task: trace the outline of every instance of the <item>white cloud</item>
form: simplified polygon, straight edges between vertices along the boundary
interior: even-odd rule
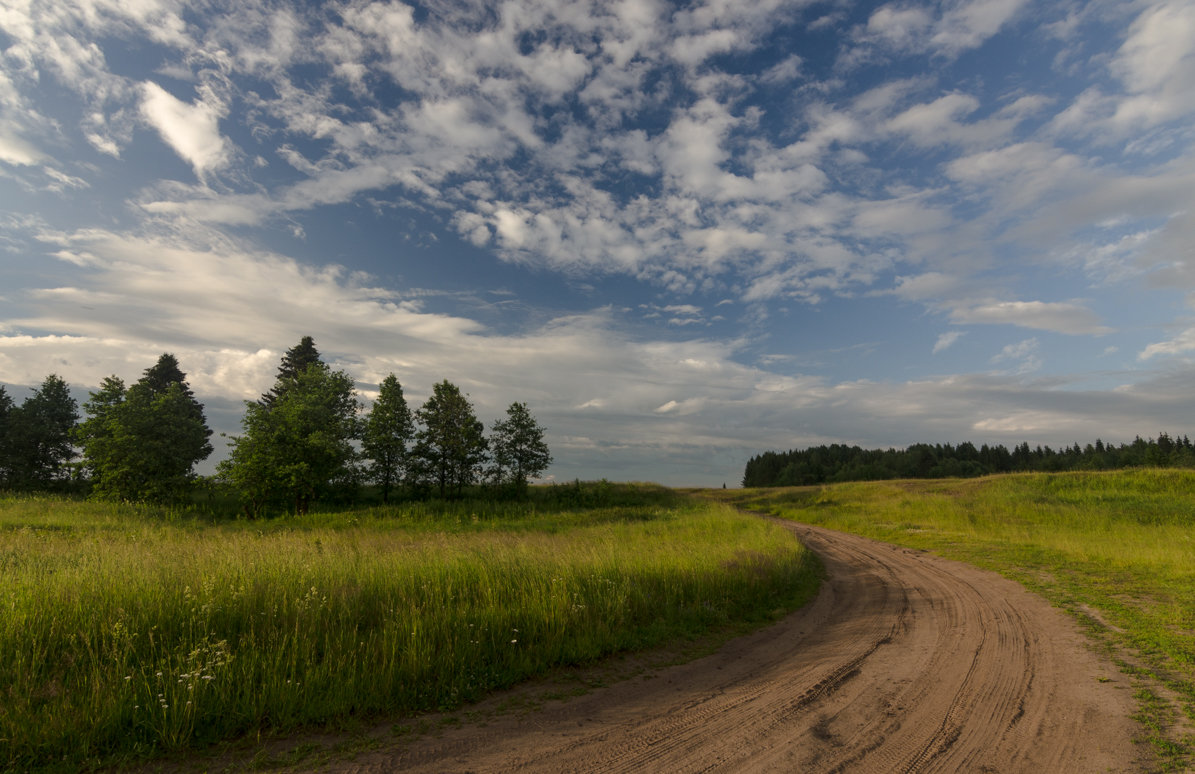
[[[1069,424],[1057,413],[1041,411],[1017,411],[1000,417],[988,418],[975,422],[972,429],[977,433],[984,435],[994,434],[1011,435],[1022,438],[1039,435],[1045,433],[1058,437],[1060,425]]]
[[[944,53],[953,55],[965,50],[975,48],[997,33],[1012,20],[1020,9],[1027,4],[1027,0],[970,0],[952,5],[942,16],[931,39],[931,44]]]
[[[710,52],[753,47],[771,24],[794,8],[704,8],[665,16],[659,7],[628,2],[616,6],[538,7],[511,4],[487,20],[444,8],[417,21],[411,8],[397,3],[352,6],[344,11],[344,27],[255,11],[218,29],[240,66],[272,84],[277,98],[242,95],[259,116],[262,135],[284,129],[288,136],[281,152],[307,180],[214,193],[208,186],[159,188],[142,197],[145,211],[231,225],[267,224],[270,215],[353,201],[372,191],[439,212],[469,243],[494,250],[505,260],[574,272],[623,272],[680,293],[745,272],[744,299],[815,298],[870,284],[896,260],[936,268],[947,251],[973,247],[936,236],[954,225],[955,198],[947,190],[875,189],[874,145],[894,134],[905,142],[981,149],[948,168],[955,182],[989,190],[1032,191],[1033,187],[994,179],[1013,155],[982,157],[1046,104],[1048,96],[1020,94],[985,119],[970,120],[982,110],[975,96],[957,91],[909,106],[911,96],[935,87],[929,78],[884,83],[865,96],[808,102],[783,145],[752,133],[767,110],[742,108],[751,83],[700,67],[673,88],[666,79],[645,87],[674,54],[697,64]],[[218,168],[235,150],[219,132],[220,100],[203,91],[189,106],[161,91],[158,129],[197,170]],[[988,36],[1008,21],[1016,3],[985,10],[966,3],[933,20],[910,5],[889,5],[873,14],[872,34],[926,35],[949,27]],[[366,97],[379,81],[391,80],[408,92],[398,103],[357,113],[334,100],[331,88],[305,89],[284,70],[299,61],[325,61]],[[659,193],[632,201],[617,194],[628,175],[657,179]],[[662,104],[674,112],[650,133],[627,125]],[[201,119],[190,138],[173,129],[184,110]],[[800,60],[791,56],[778,64],[774,76],[797,77]],[[843,176],[872,180],[857,193],[842,194]],[[575,96],[585,106],[585,123],[567,107]],[[300,31],[314,42],[299,47]],[[1036,179],[1057,179],[1054,168]],[[845,175],[836,165],[860,167]]]
[[[1110,68],[1118,74],[1129,91],[1129,95],[1116,106],[1113,123],[1127,127],[1142,125],[1151,126],[1195,111],[1195,7],[1188,2],[1162,2],[1145,9],[1130,27],[1128,36]]]
[[[868,20],[866,28],[869,37],[880,40],[889,46],[898,50],[907,50],[920,43],[932,23],[932,19],[925,9],[914,7],[900,7],[893,4],[888,4],[877,9]]]
[[[932,350],[933,355],[948,349],[967,333],[963,331],[949,331],[942,334],[940,334]]]
[[[218,170],[228,163],[231,152],[225,138],[220,135],[218,123],[227,110],[210,93],[190,104],[184,103],[153,82],[147,81],[142,84],[141,114],[159,133],[164,141],[181,157],[192,165],[197,176],[202,178],[209,172]]]
[[[935,14],[928,9],[909,2],[888,3],[875,10],[866,23],[855,30],[854,37],[857,46],[846,54],[842,62],[849,67],[867,60],[875,48],[886,53],[906,54],[928,50],[938,55],[952,58],[967,50],[976,48],[1001,31],[1014,19],[1027,0],[965,0],[942,5],[944,9]]]
[[[909,197],[860,203],[852,223],[859,233],[870,236],[910,235],[943,230],[951,226],[952,218],[944,209],[926,203],[921,195]]]
[[[1112,332],[1112,329],[1100,324],[1097,316],[1085,306],[1076,302],[1005,301],[995,301],[954,308],[950,314],[951,321],[957,324],[1006,324],[1073,335],[1100,335]]]
[[[1168,340],[1151,344],[1144,348],[1137,358],[1142,361],[1161,356],[1170,356],[1184,354],[1195,350],[1195,328],[1189,328]]]
[[[767,70],[759,77],[762,82],[773,84],[782,84],[796,80],[801,76],[803,60],[798,54],[791,54],[784,59]]]
[[[1142,2],[1142,11],[1130,24],[1123,44],[1112,56],[1095,58],[1091,64],[1105,69],[1118,81],[1123,90],[1118,92],[1114,85],[1095,84],[1085,90],[1051,121],[1050,130],[1060,136],[1085,138],[1101,144],[1129,141],[1130,148],[1154,145],[1173,146],[1174,138],[1156,134],[1159,126],[1195,114],[1195,9],[1188,2]]]
[[[732,50],[738,46],[740,42],[739,35],[733,30],[722,29],[707,31],[698,35],[680,37],[673,41],[671,51],[672,56],[682,63],[691,67],[697,65],[713,54],[726,52]]]
[[[61,248],[90,253],[89,269],[70,284],[40,295],[40,312],[16,324],[64,332],[52,336],[10,333],[0,337],[0,371],[8,384],[34,384],[53,370],[78,387],[93,387],[109,373],[133,379],[164,350],[176,353],[217,429],[235,432],[240,400],[254,398],[268,387],[282,351],[304,334],[314,335],[325,357],[367,385],[398,372],[411,402],[420,403],[435,382],[447,377],[470,394],[484,422],[498,415],[511,400],[525,400],[548,429],[559,477],[640,478],[647,471],[668,483],[695,485],[737,476],[746,457],[766,449],[842,440],[873,447],[939,440],[1068,442],[1074,438],[1130,438],[1143,427],[1171,426],[1160,399],[1181,387],[1146,382],[1129,392],[1078,392],[1019,380],[1038,353],[1032,339],[1006,348],[1001,361],[1019,366],[1022,374],[977,374],[918,380],[829,382],[816,377],[783,375],[739,363],[736,342],[706,340],[668,341],[626,335],[611,308],[558,318],[502,336],[463,316],[429,313],[333,269],[310,269],[277,255],[247,252],[216,240],[200,251],[165,240],[92,231],[43,236]],[[696,305],[670,304],[660,312],[698,314]]]
[[[1063,184],[1070,173],[1081,166],[1081,160],[1059,149],[1043,143],[1027,142],[1014,144],[991,150],[986,150],[953,159],[946,166],[946,172],[952,178],[961,182],[983,186],[1011,179],[1020,187],[1031,181],[1035,192],[1034,197],[1040,197],[1042,191],[1050,187]],[[1054,179],[1053,184],[1037,181],[1041,176]]]
[[[1040,353],[1040,342],[1035,338],[1030,338],[1017,343],[1007,345],[996,355],[990,360],[994,364],[1010,362],[1016,365],[1016,374],[1027,374],[1039,370],[1042,364]]]
[[[956,92],[944,95],[931,102],[918,104],[908,108],[888,121],[884,130],[901,135],[915,145],[928,148],[955,144],[967,147],[989,147],[1010,137],[1022,115],[1016,112],[1000,113],[984,119],[969,122],[963,121],[978,110],[981,104],[977,98],[971,95]]]
[[[280,350],[312,332],[329,352],[341,353],[367,380],[402,369],[416,388],[443,377],[470,379],[475,396],[540,399],[578,448],[599,456],[616,446],[658,459],[663,447],[700,457],[706,447],[744,448],[772,440],[789,448],[797,439],[792,428],[823,423],[801,437],[873,439],[876,444],[922,440],[922,434],[1032,426],[1043,434],[1078,421],[1057,408],[1060,391],[1017,380],[1023,373],[887,382],[834,383],[812,376],[782,376],[742,361],[794,370],[801,358],[770,361],[740,342],[701,340],[694,333],[735,327],[744,341],[774,327],[796,304],[830,306],[841,299],[917,302],[955,325],[1002,325],[1088,336],[1135,325],[1098,301],[1007,301],[1025,297],[1082,295],[1053,285],[1074,281],[1105,286],[1146,281],[1165,287],[1162,293],[1195,287],[1195,265],[1184,258],[1195,240],[1195,172],[1184,118],[1193,113],[1192,10],[1188,2],[1152,1],[1085,12],[1079,5],[1033,7],[1045,35],[1025,27],[1027,45],[1066,45],[1064,80],[1022,70],[1014,56],[982,78],[959,81],[953,59],[1018,25],[1028,5],[1021,1],[888,2],[853,30],[807,2],[698,2],[679,9],[655,1],[446,3],[417,11],[401,2],[346,3],[333,14],[252,2],[221,9],[221,14],[156,0],[26,4],[8,7],[0,73],[0,180],[10,191],[78,197],[64,212],[96,210],[106,229],[55,236],[41,290],[7,289],[1,301],[20,307],[1,322],[10,356],[1,372],[40,380],[57,350],[88,379],[106,372],[138,373],[161,347],[185,353],[207,392],[226,400],[258,394],[267,383]],[[289,239],[322,237],[315,230],[334,205],[337,213],[417,211],[435,233],[443,223],[494,258],[566,274],[569,283],[612,272],[652,284],[656,329],[632,336],[602,307],[499,335],[466,312],[432,314],[411,297],[335,266],[308,266],[281,254]],[[740,72],[754,57],[737,57],[796,24],[844,45],[840,68],[821,80],[814,64],[787,50],[763,51],[764,73]],[[127,148],[147,123],[199,176],[199,184],[146,180]],[[133,77],[119,74],[103,54],[126,42],[156,59]],[[105,192],[103,180],[114,167],[141,208],[91,207]],[[1188,353],[1195,335],[1154,333],[1141,361]],[[742,319],[710,326],[698,305],[729,296],[743,305]],[[6,255],[34,256],[19,228],[0,233]],[[1046,357],[1049,339],[1036,352],[1002,353],[1012,370]],[[380,276],[401,276],[405,270],[378,252],[370,255]],[[932,350],[939,354],[961,340],[963,329],[941,334]],[[1120,418],[1154,416],[1137,404],[1117,403]],[[1123,42],[1098,49],[1111,17]],[[870,63],[865,93],[850,67]],[[134,55],[120,57],[120,74],[137,67]],[[722,68],[719,54],[735,53],[734,68]],[[230,231],[190,230],[194,221]]]
[[[11,133],[0,130],[0,161],[10,164],[22,166],[29,166],[37,164],[46,157],[34,145]]]
[[[956,293],[961,283],[957,277],[947,275],[940,272],[928,272],[923,274],[912,276],[898,276],[893,293],[902,298],[914,301],[931,301],[946,298]]]

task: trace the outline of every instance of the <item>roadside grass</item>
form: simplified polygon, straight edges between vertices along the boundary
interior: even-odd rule
[[[25,495],[0,498],[0,769],[73,771],[128,764],[252,735],[276,736],[303,728],[342,728],[383,716],[397,718],[457,707],[492,691],[561,666],[591,663],[608,655],[773,619],[805,602],[816,591],[820,565],[784,530],[716,503],[695,501],[659,487],[599,483],[537,490],[527,502],[419,503],[342,510],[261,521],[216,521],[202,514]]]
[[[1138,718],[1163,768],[1178,771],[1195,767],[1195,570],[1195,471],[1142,469],[1129,471],[1010,475],[961,480],[867,482],[784,489],[729,490],[719,498],[755,510],[933,552],[1002,573],[1038,593],[1075,616],[1126,672],[1146,679],[1138,693]]]

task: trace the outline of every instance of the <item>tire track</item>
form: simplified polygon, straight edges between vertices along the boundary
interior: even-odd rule
[[[810,526],[781,522],[821,557],[828,573],[817,600],[779,623],[732,642],[711,656],[632,679],[523,715],[501,714],[484,725],[469,724],[328,767],[339,772],[522,771],[526,772],[703,771],[922,772],[1141,771],[1149,768],[1132,742],[1132,699],[1124,678],[1090,652],[1073,624],[1041,599],[999,576],[932,556]]]

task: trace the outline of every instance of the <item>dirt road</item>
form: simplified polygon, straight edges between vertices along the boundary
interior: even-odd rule
[[[1014,583],[968,566],[843,534],[795,524],[785,524],[823,558],[829,577],[815,602],[773,626],[729,643],[714,655],[615,684],[527,714],[507,714],[421,738],[405,746],[372,751],[335,767],[344,772],[684,772],[707,771],[852,772],[1120,772],[1147,770],[1146,749],[1132,743],[1132,694],[1123,676],[1090,652],[1070,619]]]

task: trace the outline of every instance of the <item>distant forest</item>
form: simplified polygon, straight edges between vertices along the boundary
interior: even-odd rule
[[[1021,443],[1010,450],[1002,445],[977,447],[968,441],[960,444],[916,444],[904,449],[866,450],[859,447],[834,444],[784,452],[769,451],[751,458],[747,463],[742,482],[743,487],[795,486],[837,482],[915,478],[975,477],[1006,472],[1105,470],[1135,467],[1195,467],[1195,448],[1185,434],[1181,438],[1162,433],[1155,439],[1136,438],[1133,442],[1119,445],[1106,444],[1099,440],[1082,447],[1078,444],[1058,449]]]

